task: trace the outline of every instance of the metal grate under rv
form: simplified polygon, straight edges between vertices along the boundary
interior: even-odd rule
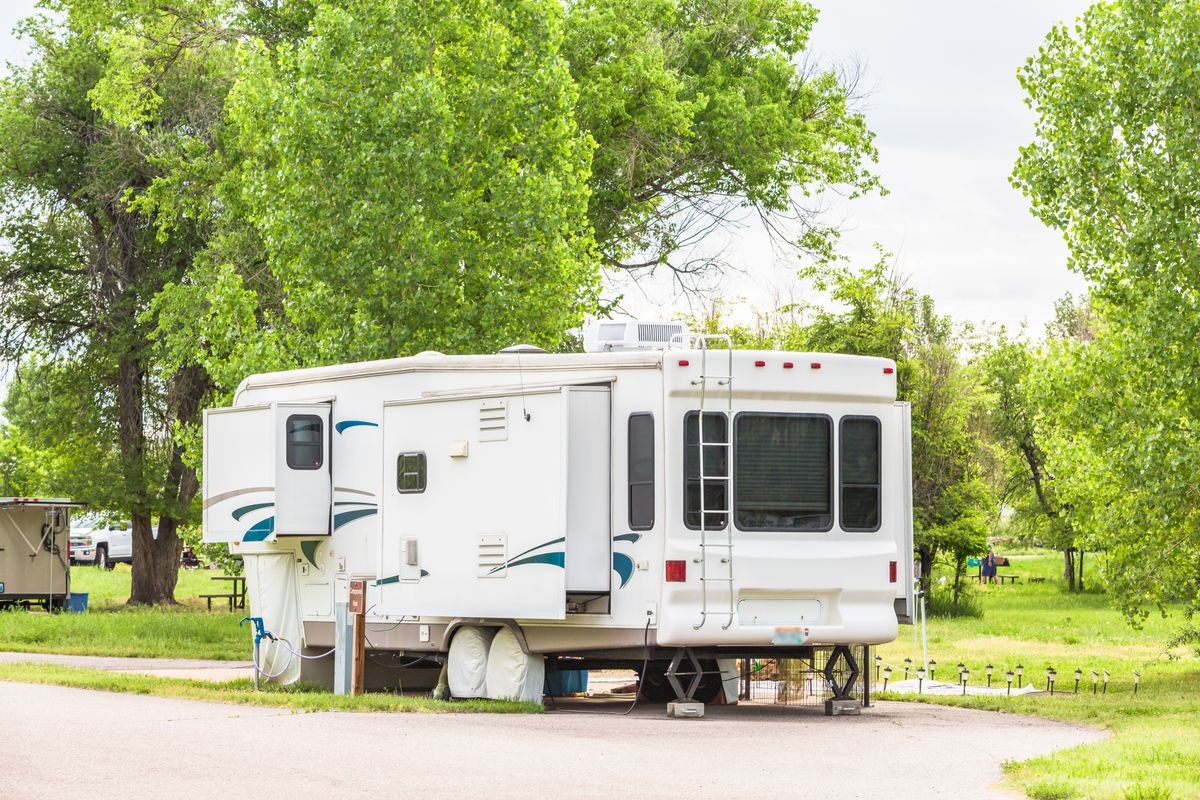
[[[819,706],[835,696],[823,672],[832,650],[816,650],[812,658],[782,659],[743,659],[738,662],[740,674],[739,700],[768,704],[808,706]],[[848,692],[862,703],[865,698],[864,676],[860,675]],[[860,665],[867,664],[866,648],[860,645],[852,648],[854,658]],[[835,676],[840,682],[844,677],[842,670],[835,667]]]

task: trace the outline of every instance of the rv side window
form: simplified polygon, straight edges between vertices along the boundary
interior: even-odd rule
[[[655,495],[654,478],[654,417],[648,413],[630,414],[628,425],[628,443],[629,525],[632,530],[647,530],[653,528]]]
[[[408,452],[399,454],[397,462],[397,490],[401,493],[421,493],[425,491],[427,479],[426,464],[426,456],[424,452]]]
[[[701,492],[703,486],[704,527],[708,530],[721,530],[727,525],[728,513],[729,450],[728,419],[723,412],[703,413],[703,453],[701,452],[700,413],[694,410],[685,414],[685,526],[698,530],[701,526]],[[703,473],[700,467],[703,455]]]
[[[742,413],[736,417],[736,525],[741,530],[793,531],[829,531],[833,523],[832,470],[832,422],[829,417],[821,415]]]
[[[855,532],[869,532],[878,530],[880,526],[880,421],[873,417],[844,417],[840,424],[840,458],[841,526],[843,530]]]
[[[293,414],[286,419],[286,463],[289,468],[297,470],[319,470],[323,464],[323,423],[320,416],[306,414]]]

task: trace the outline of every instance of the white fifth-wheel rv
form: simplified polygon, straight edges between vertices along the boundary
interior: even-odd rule
[[[307,658],[333,649],[344,621],[348,580],[366,578],[367,665],[395,685],[392,672],[446,675],[453,695],[541,698],[544,671],[629,666],[642,672],[643,692],[679,700],[710,700],[721,684],[702,679],[714,664],[737,658],[807,656],[829,649],[835,700],[848,699],[847,673],[858,676],[851,646],[890,642],[913,605],[909,408],[896,400],[895,364],[882,358],[791,352],[732,350],[727,337],[690,335],[677,323],[604,322],[587,331],[584,353],[555,355],[520,346],[492,355],[450,356],[429,352],[410,357],[251,376],[237,389],[233,407],[207,410],[204,417],[203,520],[205,541],[228,543],[244,560],[251,613],[284,643],[263,643],[261,671],[276,681],[331,680],[332,659]]]

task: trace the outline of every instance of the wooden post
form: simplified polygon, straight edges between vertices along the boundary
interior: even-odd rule
[[[351,665],[351,680],[350,695],[358,695],[363,693],[365,667],[365,580],[351,580],[350,586],[348,610],[352,616],[353,624],[353,641]]]

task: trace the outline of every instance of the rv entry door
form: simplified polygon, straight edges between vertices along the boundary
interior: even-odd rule
[[[330,534],[332,491],[330,461],[330,404],[276,403],[275,407],[276,445],[275,451],[276,497],[275,534],[282,536],[313,536]]]

